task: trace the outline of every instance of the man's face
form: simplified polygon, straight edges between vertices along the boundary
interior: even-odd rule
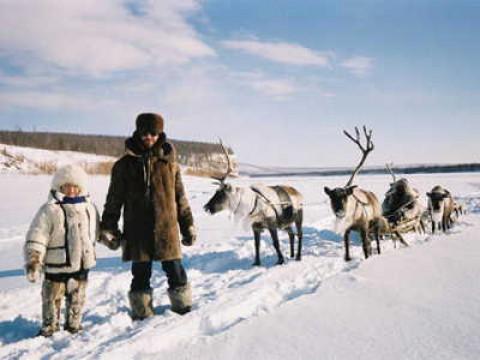
[[[159,137],[159,134],[148,132],[144,132],[143,134],[142,132],[141,139],[143,144],[146,149],[148,149],[152,148],[157,141]]]

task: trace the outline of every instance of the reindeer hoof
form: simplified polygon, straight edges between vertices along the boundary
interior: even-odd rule
[[[278,259],[276,265],[280,265],[284,264],[284,259],[282,258],[283,259]]]
[[[300,256],[298,256],[294,259],[297,261],[301,261],[302,257]]]
[[[352,260],[351,257],[347,256],[345,256],[344,258],[345,262],[346,260],[347,262]]]
[[[252,265],[253,266],[260,266],[261,265],[260,261],[254,261]]]

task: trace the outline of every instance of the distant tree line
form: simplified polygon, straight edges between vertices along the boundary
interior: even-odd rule
[[[5,131],[0,131],[0,143],[10,145],[36,148],[49,150],[72,151],[88,153],[107,156],[120,157],[125,152],[125,137],[114,136],[45,132]],[[180,164],[195,168],[218,170],[225,164],[216,160],[221,154],[221,148],[218,144],[202,142],[175,140],[169,139],[173,143],[177,151],[178,160]],[[228,148],[229,153],[233,154],[232,148]],[[234,166],[236,166],[234,158]]]
[[[435,165],[417,165],[397,167],[393,168],[396,175],[406,174],[421,174],[444,173],[480,172],[480,163],[465,163],[461,164]],[[345,168],[346,169],[329,169],[305,171],[287,171],[277,172],[273,171],[266,173],[245,173],[252,177],[279,177],[302,176],[337,176],[350,175],[353,170]],[[372,174],[377,175],[390,174],[385,168],[370,168],[366,167],[358,172],[362,174]]]

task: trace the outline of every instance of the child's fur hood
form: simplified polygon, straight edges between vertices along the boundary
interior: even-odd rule
[[[80,195],[84,195],[88,194],[87,174],[80,166],[76,165],[67,165],[58,169],[54,175],[52,180],[51,189],[60,192],[61,186],[67,183],[77,185],[80,189]]]

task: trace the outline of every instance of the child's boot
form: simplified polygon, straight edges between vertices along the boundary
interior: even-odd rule
[[[53,335],[53,333],[59,330],[59,323],[61,303],[63,297],[65,293],[65,284],[62,282],[52,281],[45,278],[42,288],[42,327],[39,333],[42,336],[49,337]]]
[[[70,279],[67,283],[66,306],[66,318],[65,329],[71,333],[76,333],[82,330],[81,324],[82,314],[82,310],[85,303],[86,291],[87,280],[80,280]]]

